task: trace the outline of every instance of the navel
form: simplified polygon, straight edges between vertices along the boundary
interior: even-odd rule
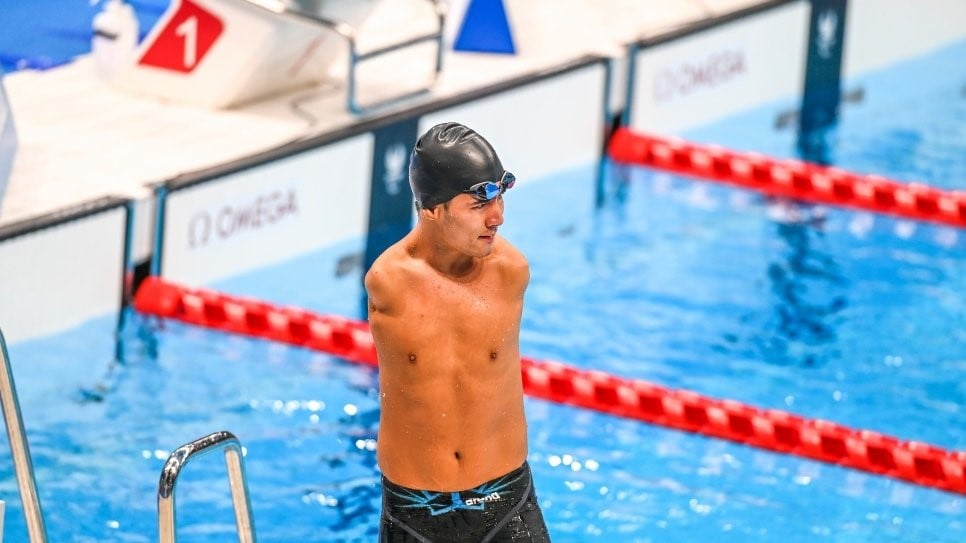
[[[493,360],[497,359],[498,355],[498,352],[494,350],[490,352],[490,358]]]
[[[461,453],[458,451],[454,451],[454,457],[456,460],[460,460],[461,458]]]
[[[414,353],[410,353],[408,356],[408,358],[411,363],[415,363],[417,358],[415,354]]]

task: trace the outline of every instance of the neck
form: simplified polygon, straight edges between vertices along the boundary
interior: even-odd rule
[[[438,233],[420,222],[416,226],[413,231],[407,247],[410,256],[423,260],[432,268],[441,274],[451,278],[464,280],[472,278],[479,269],[480,258],[465,254],[448,245]]]

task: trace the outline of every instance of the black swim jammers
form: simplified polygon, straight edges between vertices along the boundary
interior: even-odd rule
[[[384,543],[404,543],[463,542],[469,543],[506,542],[549,543],[550,539],[535,493],[529,465],[525,462],[519,469],[472,489],[458,492],[440,492],[411,489],[394,484],[383,476],[383,502],[379,542]]]

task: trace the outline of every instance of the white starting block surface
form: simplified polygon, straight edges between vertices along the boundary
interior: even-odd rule
[[[116,196],[147,199],[153,183],[231,162],[295,141],[344,129],[367,119],[346,110],[347,53],[342,43],[332,60],[320,54],[314,66],[330,63],[327,71],[301,67],[294,59],[307,50],[308,28],[288,45],[266,45],[279,28],[250,33],[233,27],[235,20],[222,19],[220,33],[212,42],[212,27],[188,5],[207,6],[212,0],[174,0],[164,19],[139,46],[139,65],[145,71],[110,82],[98,75],[93,59],[87,56],[65,66],[41,72],[25,71],[6,75],[4,81],[17,129],[19,145],[0,214],[0,225],[36,217],[103,196]],[[443,100],[595,54],[623,55],[627,43],[761,3],[765,0],[504,0],[517,48],[515,56],[444,51],[442,72],[429,91],[409,100],[405,105]],[[361,18],[357,36],[360,51],[372,50],[439,28],[429,0],[344,0],[368,7],[341,16]],[[361,102],[369,102],[424,86],[433,74],[436,47],[429,43],[393,52],[362,64],[357,84]],[[148,82],[183,73],[212,80],[211,89],[197,95],[171,84],[169,99],[144,90]],[[240,34],[252,59],[232,68],[218,66],[241,52],[220,47]],[[251,16],[244,0],[219,0],[239,11],[239,21]],[[260,52],[278,46],[287,63],[271,63]],[[266,70],[276,74],[298,74],[282,84],[254,74]],[[225,110],[199,104],[235,104]]]
[[[280,14],[286,7],[280,0],[172,0],[168,9],[130,58],[109,81],[118,88],[179,103],[215,108],[231,107],[286,91],[318,84],[326,78],[326,70],[337,57],[345,54],[341,37],[332,29],[306,19]],[[358,27],[371,14],[379,0],[327,0],[320,16],[353,28]]]

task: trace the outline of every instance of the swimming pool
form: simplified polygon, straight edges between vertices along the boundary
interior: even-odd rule
[[[955,449],[964,448],[966,273],[963,232],[834,209],[797,208],[744,192],[639,169],[610,171],[607,206],[594,210],[590,166],[520,186],[508,197],[506,234],[531,260],[533,278],[524,315],[522,349],[525,354],[835,421]],[[157,539],[155,493],[162,464],[173,448],[217,429],[231,430],[243,442],[257,533],[261,541],[369,541],[375,532],[380,497],[374,452],[378,419],[375,372],[322,354],[130,315],[115,359],[114,316],[59,335],[10,347],[51,541],[148,541]],[[965,531],[962,497],[871,475],[535,400],[527,400],[533,469],[542,505],[555,541],[647,540],[785,541],[960,541]],[[837,164],[950,187],[965,181],[962,124],[964,105],[955,92],[963,79],[961,68],[899,95],[916,109],[915,116],[882,116],[897,105],[878,101],[876,78],[902,77],[904,66],[869,76],[867,100],[844,111]],[[362,240],[349,240],[340,246],[213,285],[218,289],[341,315],[360,317]],[[234,522],[223,463],[213,455],[190,465],[178,483],[179,534],[182,541],[234,541]],[[756,110],[693,132],[689,137],[786,156],[792,154],[791,133],[746,133],[742,119],[762,113]],[[5,533],[13,541],[25,533],[8,451],[0,459],[2,495],[8,498]],[[913,158],[871,152],[883,139],[902,149],[912,138],[918,142]],[[929,63],[963,54],[960,46],[917,61]],[[936,126],[953,132],[935,145]]]

